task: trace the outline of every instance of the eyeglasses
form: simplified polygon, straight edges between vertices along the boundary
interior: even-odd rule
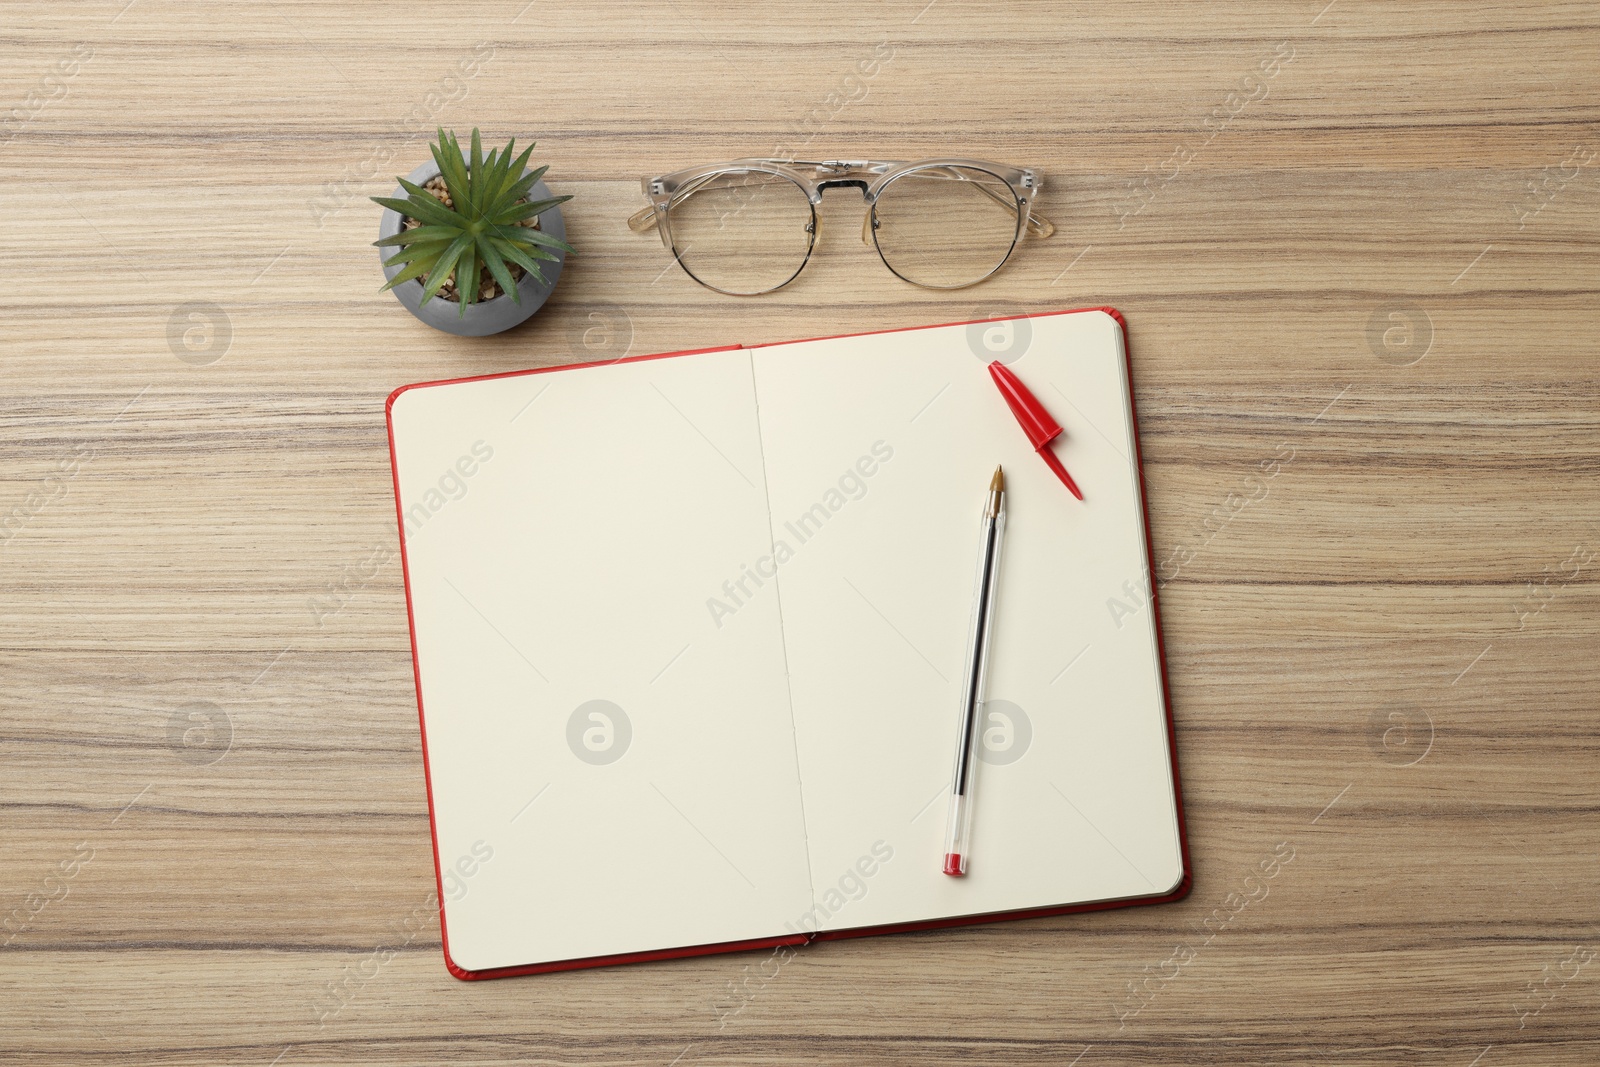
[[[797,277],[816,244],[819,222],[816,211],[824,189],[842,186],[860,188],[867,205],[861,240],[871,240],[888,269],[902,279],[925,288],[954,289],[976,284],[996,272],[1008,259],[1025,233],[1044,239],[1054,233],[1054,224],[1031,209],[1041,185],[1034,171],[974,159],[942,158],[910,162],[747,159],[683,170],[642,181],[650,205],[628,218],[629,228],[642,235],[655,228],[676,260],[693,279],[711,289],[733,295],[754,295],[774,291]]]

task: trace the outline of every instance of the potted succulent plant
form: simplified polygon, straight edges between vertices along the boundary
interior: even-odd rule
[[[478,129],[472,131],[470,153],[463,151],[454,135],[440,128],[437,143],[429,145],[433,159],[400,180],[396,196],[371,198],[384,208],[377,245],[380,249],[399,248],[394,256],[382,251],[386,285],[413,315],[435,328],[463,336],[483,336],[501,332],[525,321],[547,300],[560,274],[568,246],[559,205],[571,196],[552,196],[542,180],[547,168],[526,169],[533,145],[516,156],[514,138],[502,149],[483,153]]]

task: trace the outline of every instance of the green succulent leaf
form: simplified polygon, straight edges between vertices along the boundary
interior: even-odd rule
[[[571,198],[569,197],[554,197],[530,202],[514,201],[500,209],[495,215],[491,216],[493,222],[500,224],[512,223],[536,216]]]
[[[418,246],[414,245],[385,260],[383,264],[385,268],[402,263],[419,262],[428,270],[448,248],[451,241],[445,240]]]
[[[492,238],[481,234],[476,243],[476,249],[492,276],[498,283],[505,294],[509,295],[514,303],[520,304],[518,289],[507,268],[503,259],[494,247]]]
[[[568,252],[572,251],[571,246],[561,239],[536,228],[511,225],[497,225],[491,228],[495,234],[519,242]]]
[[[469,180],[467,203],[470,215],[477,216],[478,198],[485,183],[484,178],[486,173],[484,163],[484,158],[479,130],[474,127],[470,140],[469,176],[476,177],[476,181]]]
[[[477,301],[479,274],[474,242],[469,241],[463,250],[455,268],[456,286],[458,302],[458,317],[464,317],[467,306]]]
[[[458,235],[452,234],[449,236],[413,243],[399,250],[385,262],[385,266],[395,262],[405,262],[418,259],[431,260],[436,259]]]
[[[518,264],[542,283],[545,279],[534,254],[510,242],[496,238],[491,241],[503,258],[510,262]],[[552,261],[555,257],[536,252],[539,258]]]
[[[418,185],[403,177],[399,177],[397,180],[401,186],[413,199],[417,199],[426,204],[436,204],[444,210],[452,210],[430,191],[423,187]]]
[[[426,192],[418,190],[405,200],[393,201],[385,206],[392,206],[396,203],[406,206],[395,209],[424,223],[463,226],[467,223],[463,217]],[[418,188],[401,178],[402,187]]]
[[[466,196],[469,186],[469,179],[459,146],[454,137],[441,129],[439,143],[430,145],[431,152],[455,204],[464,208],[467,202]]]
[[[505,202],[513,202],[527,195],[542,177],[546,168],[541,168],[523,176],[507,189],[504,196]]]
[[[508,242],[531,250],[536,247],[535,236],[540,236],[539,231],[523,227],[491,225],[485,232],[484,236],[490,236],[502,242]],[[550,241],[554,238],[545,238]]]
[[[475,205],[479,210],[486,203],[491,202],[497,174],[502,162],[498,149],[491,149],[485,157],[481,165],[482,169],[473,172],[473,193]]]
[[[473,243],[469,234],[462,234],[441,253],[433,269],[428,272],[428,280],[425,286],[421,303],[425,303],[432,298],[451,276],[452,269],[458,265],[460,255]],[[461,288],[458,284],[458,294]]]
[[[570,253],[575,251],[572,246],[565,241],[552,235],[546,234],[539,230],[523,228],[522,232],[528,242],[548,248]]]
[[[400,284],[428,273],[433,264],[433,259],[420,259],[412,262],[384,285],[380,291],[386,291]],[[390,260],[385,266],[393,265],[394,260]]]
[[[521,154],[514,159],[510,158],[514,147],[514,138],[507,146],[503,159],[503,165],[495,193],[495,202],[503,202],[508,199],[509,190],[515,175],[521,175],[526,167],[534,146],[530,144]],[[545,168],[539,168],[542,175]]]
[[[438,225],[424,225],[403,231],[390,237],[383,238],[373,244],[378,247],[402,246],[411,245],[421,241],[452,240],[462,232],[461,227]]]
[[[511,190],[522,175],[533,146],[529,146],[519,157],[511,157],[508,144],[508,151],[502,161],[503,165],[496,178],[492,197],[487,203],[502,204],[515,199],[511,194]]]
[[[560,258],[528,238],[530,231],[518,228],[511,228],[506,230],[497,231],[496,236],[508,243],[523,250],[527,254],[533,258],[553,261]]]

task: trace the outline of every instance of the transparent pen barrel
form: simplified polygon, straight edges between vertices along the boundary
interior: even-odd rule
[[[969,843],[973,805],[971,795],[952,794],[947,814],[947,832],[944,853],[945,860],[944,873],[951,875],[965,875],[970,854]]]
[[[972,813],[981,733],[988,658],[1006,515],[1002,502],[996,515],[985,515],[982,529],[983,549],[980,553],[974,585],[973,609],[970,620],[967,658],[962,679],[960,718],[961,732],[952,773],[952,793],[948,812],[944,870],[950,874],[965,874],[970,853]]]

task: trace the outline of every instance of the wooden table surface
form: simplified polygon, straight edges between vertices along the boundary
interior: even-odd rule
[[[552,10],[518,0],[441,6],[90,0],[69,5],[5,4],[0,43],[0,134],[5,385],[0,403],[0,910],[0,1064],[641,1064],[863,1063],[1551,1065],[1600,1063],[1600,739],[1593,702],[1600,685],[1600,381],[1595,349],[1600,230],[1600,5],[1296,0],[1255,4],[710,3],[693,0]],[[1087,305],[1116,305],[1128,318],[1163,605],[1195,888],[1180,904],[811,946],[768,983],[739,955],[482,983],[460,983],[443,968],[383,415],[384,396],[405,382],[739,341],[765,341]],[[820,251],[795,285],[744,301],[701,289],[624,225],[645,174],[772,152],[828,157],[978,156],[1038,167],[1058,230],[979,288],[940,294],[898,283],[855,238],[862,208],[845,189],[828,196]],[[428,330],[377,289],[375,195],[423,159],[434,124],[538,141],[578,254],[545,311],[509,335],[470,341]],[[1293,857],[1265,884],[1244,880],[1272,855]]]

